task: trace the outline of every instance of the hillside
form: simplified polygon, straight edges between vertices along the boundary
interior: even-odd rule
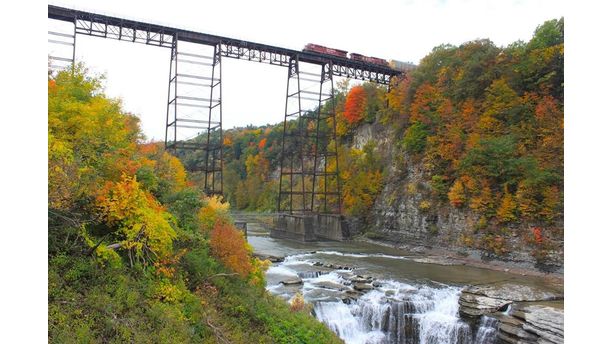
[[[124,112],[119,101],[104,97],[100,82],[79,66],[74,73],[62,72],[48,80],[48,340],[52,343],[340,343],[339,339],[327,328],[313,318],[299,297],[289,304],[265,292],[264,273],[270,262],[254,259],[244,236],[234,226],[229,214],[229,205],[216,198],[206,198],[188,178],[182,163],[156,143],[145,143],[136,117]]]
[[[354,234],[400,246],[418,246],[448,248],[463,255],[479,255],[488,259],[507,260],[548,270],[560,270],[563,265],[563,81],[564,59],[563,18],[546,22],[537,27],[530,42],[518,41],[505,47],[498,47],[487,39],[471,41],[458,46],[440,45],[424,58],[416,69],[394,80],[390,94],[382,87],[367,83],[352,88],[340,83],[336,91],[343,212],[351,221]],[[278,181],[282,124],[272,126],[241,128],[227,131],[225,138],[225,165],[226,197],[237,209],[274,210]],[[187,165],[198,157],[181,155]]]

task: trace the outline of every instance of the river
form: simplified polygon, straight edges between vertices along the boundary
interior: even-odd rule
[[[322,242],[306,243],[270,238],[264,224],[248,222],[248,241],[257,254],[286,258],[281,262],[275,263],[267,270],[267,291],[289,301],[298,291],[313,307],[314,315],[348,344],[383,343],[436,343],[461,344],[474,343],[483,344],[496,342],[498,322],[494,319],[484,316],[476,323],[470,323],[459,316],[459,298],[462,288],[467,285],[494,283],[501,281],[544,288],[550,288],[545,279],[461,265],[450,265],[438,258],[419,255],[408,255],[405,251],[361,242]]]

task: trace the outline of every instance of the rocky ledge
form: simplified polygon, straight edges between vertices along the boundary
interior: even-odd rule
[[[502,314],[497,317],[500,322],[498,336],[499,342],[516,344],[523,343],[564,343],[564,314],[563,310],[543,305],[529,305],[527,306],[520,306],[508,312],[510,314]]]
[[[563,343],[563,310],[543,305],[539,303],[564,299],[562,293],[537,288],[528,286],[507,283],[482,286],[474,286],[466,287],[462,292],[459,300],[461,316],[470,319],[478,319],[482,316],[491,316],[499,320],[499,329],[498,338],[501,343]]]

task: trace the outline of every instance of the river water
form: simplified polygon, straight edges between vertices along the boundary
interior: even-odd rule
[[[459,317],[459,298],[462,287],[469,284],[484,284],[504,281],[541,287],[546,282],[536,277],[524,276],[460,265],[447,265],[433,257],[425,257],[421,255],[407,255],[405,251],[361,242],[327,242],[305,243],[270,238],[264,224],[248,223],[248,240],[256,253],[287,258],[282,262],[273,264],[266,273],[268,291],[289,301],[298,291],[313,307],[314,315],[347,343],[353,344],[380,343],[437,343],[442,344],[495,343],[497,334],[497,320],[485,316],[477,323],[468,323]],[[303,283],[290,284],[293,279]]]

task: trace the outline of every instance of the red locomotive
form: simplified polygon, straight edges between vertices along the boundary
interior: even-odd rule
[[[303,51],[311,51],[320,53],[325,54],[346,58],[347,56],[348,51],[341,50],[327,47],[310,43],[304,47]]]

